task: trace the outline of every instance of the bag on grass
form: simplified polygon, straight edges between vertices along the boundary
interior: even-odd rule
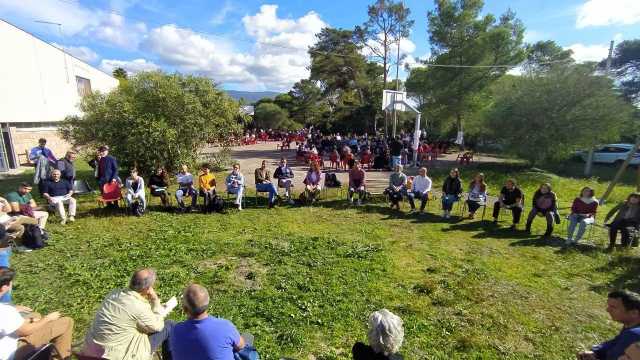
[[[130,206],[130,210],[132,215],[140,217],[141,216],[144,214],[144,209],[142,205],[138,201],[134,201]]]
[[[220,213],[224,211],[224,201],[220,196],[216,195],[214,195],[209,204],[210,208],[210,210],[216,212]]]
[[[42,230],[36,225],[31,224],[24,225],[24,232],[22,241],[22,245],[31,249],[38,249],[42,248],[46,245],[45,241],[49,239],[48,233],[46,233]]]
[[[325,174],[325,186],[329,188],[336,188],[341,187],[341,183],[338,179],[335,173],[330,172]]]

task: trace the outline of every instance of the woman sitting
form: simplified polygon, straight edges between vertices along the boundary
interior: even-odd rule
[[[451,211],[455,202],[459,201],[460,195],[463,191],[458,168],[453,168],[450,172],[448,176],[445,180],[442,187],[442,201],[443,217],[449,220]]]
[[[169,205],[167,193],[168,183],[168,177],[164,168],[160,167],[156,169],[154,174],[150,176],[148,186],[149,186],[151,195],[155,197],[160,197],[161,201],[163,207],[168,207]]]
[[[382,309],[370,315],[368,323],[369,324],[368,337],[369,345],[359,342],[355,343],[352,349],[352,354],[353,360],[401,360],[404,358],[399,354],[399,350],[403,343],[404,335],[403,322],[401,318],[386,309]]]
[[[569,222],[567,231],[568,235],[566,241],[566,245],[577,244],[584,234],[586,229],[586,225],[594,223],[597,210],[599,204],[594,194],[594,190],[589,187],[585,187],[581,190],[579,198],[574,199],[571,209],[571,213],[568,218]],[[574,239],[573,236],[575,229],[578,224],[578,231]]]
[[[180,207],[180,210],[186,211],[190,211],[196,206],[197,200],[198,195],[193,185],[194,181],[193,175],[188,171],[188,167],[185,163],[181,166],[181,170],[176,176],[176,180],[178,184],[178,189],[175,194],[178,206]],[[189,206],[186,206],[184,202],[184,197],[188,197],[187,196],[191,197],[191,202]]]
[[[130,172],[130,177],[126,178],[125,185],[126,191],[125,200],[129,209],[133,209],[135,205],[134,205],[137,201],[140,210],[137,211],[133,211],[133,214],[139,216],[143,213],[146,207],[145,191],[144,182],[143,178],[139,176],[136,168],[132,168]]]
[[[608,224],[610,241],[608,250],[613,250],[616,242],[617,233],[621,232],[621,242],[623,247],[629,247],[632,242],[631,235],[629,230],[637,231],[640,224],[640,193],[633,193],[628,196],[626,201],[613,208],[606,216],[605,222],[615,215],[615,216],[612,222]]]
[[[468,218],[473,219],[477,210],[482,206],[486,206],[487,194],[487,187],[485,181],[485,176],[482,172],[475,175],[474,180],[470,183],[468,197],[466,202],[469,211]]]
[[[319,164],[315,163],[311,163],[310,169],[309,169],[303,182],[305,186],[305,190],[301,195],[301,200],[305,203],[311,203],[316,201],[321,191],[321,184],[322,174],[320,170]]]
[[[201,167],[201,172],[198,178],[199,191],[199,195],[203,198],[204,203],[203,205],[205,214],[211,211],[211,204],[213,199],[216,194],[216,182],[215,175],[210,172],[210,168],[208,164],[203,164]]]
[[[527,233],[531,233],[531,226],[534,219],[538,213],[546,217],[546,232],[544,233],[544,237],[548,237],[552,234],[553,230],[554,217],[557,211],[557,195],[553,192],[549,183],[543,183],[534,194],[532,202],[532,208],[528,216],[525,230]]]
[[[366,191],[365,187],[366,181],[366,174],[361,165],[359,161],[352,161],[351,168],[349,172],[349,181],[348,200],[350,204],[353,204],[353,197],[355,193],[358,193],[358,198],[357,205],[361,205],[366,195]]]

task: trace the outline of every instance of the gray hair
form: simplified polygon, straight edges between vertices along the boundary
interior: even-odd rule
[[[200,315],[207,311],[210,298],[207,289],[200,285],[196,284],[190,284],[185,290],[183,294],[182,304],[184,309],[191,317],[195,317]]]
[[[156,274],[155,270],[151,269],[140,269],[134,273],[130,281],[129,285],[130,289],[135,291],[140,292],[153,286],[156,280]]]
[[[369,318],[369,330],[368,334],[369,344],[376,353],[381,353],[387,356],[398,353],[399,350],[403,342],[404,336],[403,322],[401,318],[386,309],[382,309],[371,314]]]
[[[58,169],[54,169],[51,171],[51,175],[52,174],[56,173],[61,174],[61,171]]]

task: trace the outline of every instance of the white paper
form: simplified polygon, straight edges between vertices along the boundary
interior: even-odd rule
[[[178,305],[177,298],[174,296],[167,301],[163,307],[163,311],[162,309],[161,314],[163,316],[169,315],[168,314]]]

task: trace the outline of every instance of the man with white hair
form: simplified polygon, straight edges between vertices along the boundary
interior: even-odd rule
[[[390,176],[389,181],[389,185],[385,192],[389,198],[390,206],[393,209],[395,206],[397,210],[400,210],[400,202],[405,195],[406,197],[407,191],[406,187],[407,181],[407,176],[403,172],[403,165],[397,164],[394,168],[394,172]]]
[[[72,197],[73,193],[73,184],[66,180],[61,178],[61,170],[56,169],[51,172],[51,179],[44,182],[41,188],[42,190],[43,196],[48,202],[50,206],[54,207],[57,213],[60,217],[63,225],[67,223],[67,216],[64,208],[64,204],[68,204],[69,215],[68,222],[75,222],[76,208],[76,200]]]
[[[354,360],[400,360],[404,358],[398,353],[404,339],[404,335],[403,322],[401,318],[386,309],[382,309],[370,315],[368,323],[369,324],[368,337],[369,345],[358,342],[352,347],[352,356]]]
[[[135,272],[130,281],[129,288],[115,290],[106,297],[96,315],[89,331],[86,335],[82,355],[100,358],[130,360],[151,359],[153,353],[168,339],[174,323],[165,319],[172,307],[162,305],[154,287],[156,280],[156,272],[152,269],[142,269]]]

